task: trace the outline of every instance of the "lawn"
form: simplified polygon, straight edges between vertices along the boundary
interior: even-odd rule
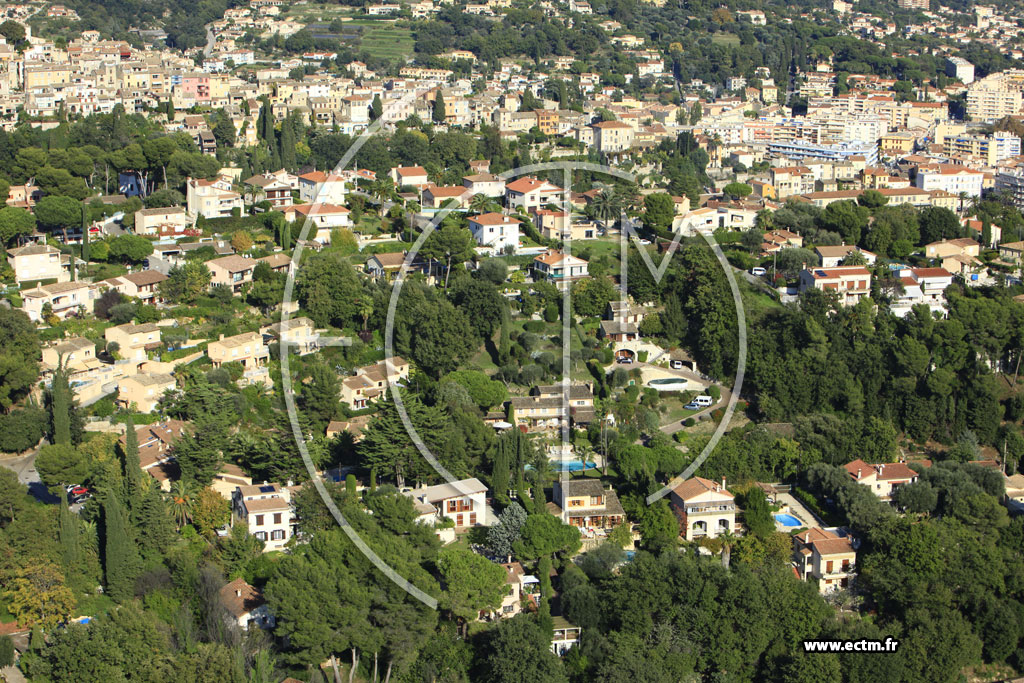
[[[375,57],[385,59],[395,59],[408,57],[414,50],[414,40],[411,29],[401,28],[390,25],[383,25],[379,22],[368,22],[366,25],[368,29],[361,37],[360,50],[368,52]]]

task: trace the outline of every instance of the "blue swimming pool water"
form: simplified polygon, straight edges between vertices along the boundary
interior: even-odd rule
[[[597,467],[595,463],[589,462],[584,466],[583,462],[579,460],[574,460],[570,461],[557,461],[552,463],[552,466],[555,471],[568,471],[573,472],[582,471],[585,469],[592,469]]]
[[[802,525],[801,521],[793,515],[785,514],[777,514],[773,516],[778,522],[787,527],[796,527]]]

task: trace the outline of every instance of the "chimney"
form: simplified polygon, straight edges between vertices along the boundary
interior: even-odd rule
[[[222,341],[223,341],[225,336],[222,332],[219,336],[219,340]]]
[[[726,479],[723,475],[721,482],[721,488],[723,491],[726,490]]]
[[[236,596],[237,597],[241,597],[242,592],[240,588],[236,588],[235,592]]]

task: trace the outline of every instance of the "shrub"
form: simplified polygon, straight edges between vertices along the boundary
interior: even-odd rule
[[[43,436],[48,421],[44,409],[32,406],[19,410],[15,410],[5,415],[0,415],[0,451],[11,453],[18,453],[26,450],[37,444]]]
[[[5,635],[0,637],[0,667],[5,667],[12,666],[15,662],[15,649],[12,637]]]
[[[719,385],[711,385],[706,389],[706,394],[716,401],[721,398],[721,391]]]
[[[549,323],[556,322],[559,316],[558,311],[557,305],[553,304],[549,304],[545,309],[543,315],[545,321]]]
[[[647,361],[648,355],[648,351],[644,350],[640,350],[639,352],[638,350],[638,360],[642,363]]]
[[[687,418],[683,421],[683,425],[686,427],[691,427],[695,426],[696,422],[695,418],[691,417],[688,418]]]
[[[530,332],[535,333],[539,333],[543,332],[546,328],[546,324],[544,322],[535,320],[530,320],[524,323],[524,330]]]

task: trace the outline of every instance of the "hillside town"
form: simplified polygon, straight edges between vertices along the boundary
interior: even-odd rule
[[[78,3],[31,2],[0,7],[0,341],[0,681],[572,681],[1013,680],[1024,672],[1024,388],[1024,53],[1019,6],[817,0],[730,5],[652,0],[325,3],[309,1]]]

